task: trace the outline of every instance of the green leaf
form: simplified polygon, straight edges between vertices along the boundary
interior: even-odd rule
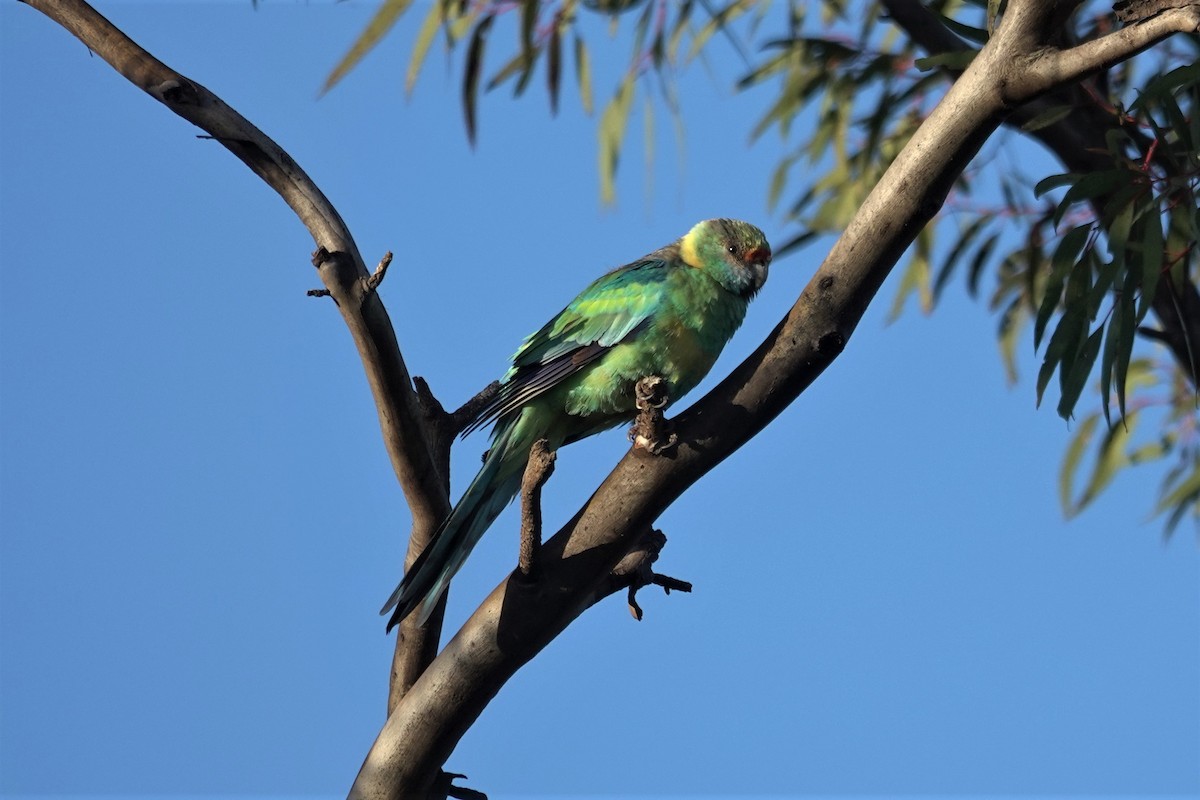
[[[425,61],[430,46],[437,32],[443,21],[443,3],[436,0],[431,3],[430,9],[423,22],[414,43],[406,74],[405,85],[405,91],[407,95],[411,95],[421,68]]]
[[[1099,418],[1093,414],[1084,419],[1068,445],[1059,474],[1059,499],[1064,514],[1070,518],[1076,511],[1073,487],[1076,474],[1082,457],[1091,441]]]
[[[1165,243],[1160,217],[1157,211],[1144,217],[1142,232],[1141,275],[1140,298],[1136,318],[1140,324],[1152,306],[1165,260]]]
[[[993,219],[992,215],[980,214],[964,230],[946,258],[934,281],[933,288],[933,297],[935,302],[940,296],[951,275],[957,261],[971,245],[975,239]]]
[[[1115,345],[1116,351],[1114,356],[1113,377],[1120,415],[1123,420],[1127,417],[1126,395],[1132,350],[1136,336],[1136,324],[1132,291],[1128,290],[1122,294],[1129,297],[1128,302],[1118,302],[1115,312],[1114,324],[1118,326],[1120,337]]]
[[[801,248],[818,235],[816,231],[810,229],[799,234],[786,241],[780,246],[774,249],[773,259],[777,260],[783,256]]]
[[[465,124],[469,143],[474,146],[476,142],[477,127],[476,123],[477,103],[479,81],[482,71],[484,50],[488,33],[494,21],[494,16],[489,14],[478,23],[471,37],[468,47],[463,81],[462,96]]]
[[[1017,363],[1017,344],[1024,326],[1024,321],[1027,313],[1021,297],[1012,300],[1001,315],[998,333],[998,342],[1002,360],[1005,369],[1007,382],[1010,386],[1016,384],[1018,380]]]
[[[547,79],[551,113],[556,116],[558,108],[560,88],[562,49],[560,26],[556,23],[552,28],[547,51]]]
[[[1172,529],[1189,506],[1195,506],[1200,500],[1200,468],[1194,465],[1191,474],[1162,497],[1154,510],[1157,515],[1169,509],[1175,509],[1179,512],[1175,518],[1168,522],[1168,530]]]
[[[929,295],[930,273],[930,267],[928,253],[928,246],[921,247],[919,235],[911,258],[902,276],[900,285],[887,318],[888,323],[893,322],[901,313],[908,297],[915,292],[923,309],[927,309],[925,298]],[[924,235],[928,228],[920,234]]]
[[[1050,318],[1059,305],[1066,276],[1072,268],[1088,240],[1091,230],[1090,224],[1077,226],[1062,237],[1051,260],[1052,270],[1046,284],[1035,322],[1034,333],[1035,351],[1040,345],[1043,334]]]
[[[1128,185],[1132,179],[1130,173],[1124,169],[1111,169],[1085,174],[1069,188],[1060,202],[1052,224],[1057,227],[1066,211],[1075,203],[1108,194],[1121,186]]]
[[[647,204],[649,206],[653,188],[653,167],[655,144],[655,133],[653,103],[650,97],[646,97],[643,103],[643,134],[645,173]]]
[[[586,114],[591,115],[593,111],[593,102],[590,61],[587,49],[583,39],[576,35],[574,39],[574,50],[577,82],[583,109]]]
[[[1075,173],[1060,174],[1048,176],[1037,183],[1033,191],[1035,197],[1039,198],[1048,191],[1063,186],[1072,184],[1078,181],[1081,176]]]
[[[985,44],[989,38],[987,29],[970,26],[960,22],[950,17],[935,12],[935,16],[948,28],[957,35],[962,38],[980,45]]]
[[[1082,349],[1062,382],[1062,391],[1056,413],[1064,419],[1070,419],[1083,388],[1086,383],[1099,352],[1104,331],[1103,326],[1098,326],[1094,332],[1089,335]]]
[[[385,0],[358,38],[327,77],[321,89],[322,94],[326,92],[342,79],[370,50],[374,48],[411,4],[413,0]]]
[[[1069,306],[1060,319],[1050,340],[1039,372],[1036,390],[1037,405],[1040,407],[1045,389],[1056,368],[1070,372],[1076,357],[1079,341],[1087,330],[1088,320],[1082,303],[1077,303]],[[1066,380],[1060,376],[1060,381]]]
[[[1075,107],[1071,105],[1057,105],[1046,109],[1021,125],[1021,129],[1027,132],[1033,132],[1054,124],[1062,120],[1071,114]]]
[[[1120,425],[1110,428],[1102,442],[1087,485],[1076,503],[1073,513],[1080,512],[1097,497],[1111,482],[1119,470],[1129,464],[1125,453],[1126,443],[1136,421],[1135,417],[1131,416],[1125,425]]]
[[[620,150],[627,126],[634,93],[634,73],[628,73],[602,114],[599,133],[600,140],[599,155],[599,166],[602,202],[609,205],[615,201],[615,177]]]
[[[513,77],[526,66],[526,58],[523,53],[518,52],[507,61],[489,80],[484,90],[490,92],[509,79]]]
[[[979,281],[983,268],[999,240],[999,233],[989,237],[980,247],[973,258],[968,273],[968,292],[974,298],[977,294]]]
[[[970,65],[978,51],[972,50],[963,50],[941,53],[931,56],[916,59],[914,64],[920,71],[928,71],[941,68],[959,71],[964,70]]]
[[[1112,392],[1114,365],[1121,340],[1127,335],[1132,337],[1135,333],[1125,329],[1123,316],[1118,309],[1122,303],[1133,303],[1133,298],[1126,291],[1117,295],[1112,316],[1107,328],[1101,365],[1100,391],[1102,399],[1102,409],[1106,423],[1111,426],[1110,399]],[[1119,379],[1123,384],[1125,375],[1121,375]]]

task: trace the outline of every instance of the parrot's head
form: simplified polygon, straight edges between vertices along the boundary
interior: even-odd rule
[[[695,226],[679,241],[680,255],[689,266],[706,271],[727,290],[747,299],[752,298],[765,284],[772,255],[770,246],[761,230],[750,223],[729,219],[704,220]]]

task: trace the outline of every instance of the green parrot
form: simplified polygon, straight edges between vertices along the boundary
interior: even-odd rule
[[[491,444],[480,471],[380,611],[382,615],[393,609],[388,631],[422,603],[421,625],[486,529],[518,493],[533,442],[545,438],[551,451],[635,418],[635,384],[645,376],[664,378],[669,402],[683,396],[702,380],[745,317],[748,304],[765,283],[772,250],[761,230],[747,222],[717,218],[698,223],[681,239],[600,277],[518,348],[494,398],[481,409],[464,434],[495,420]]]

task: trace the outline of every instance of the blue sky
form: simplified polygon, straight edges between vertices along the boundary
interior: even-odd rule
[[[397,580],[409,517],[385,455],[356,353],[331,303],[304,296],[318,282],[308,260],[312,240],[283,203],[235,159],[135,89],[58,27],[25,6],[0,6],[0,794],[23,795],[326,795],[344,793],[383,720],[391,642],[376,611]],[[1168,542],[1148,515],[1160,475],[1150,469],[1125,475],[1080,519],[1063,522],[1055,481],[1070,426],[1033,400],[1031,347],[1017,388],[1006,387],[989,314],[953,287],[937,314],[884,324],[896,278],[890,280],[837,363],[762,435],[703,480],[658,521],[670,539],[659,570],[695,582],[693,595],[642,594],[647,619],[636,624],[617,598],[593,608],[505,687],[447,764],[494,798],[589,795],[1200,795],[1200,552],[1187,526]],[[369,263],[389,249],[397,256],[382,291],[410,368],[453,406],[502,373],[514,347],[598,274],[679,236],[698,219],[727,215],[754,220],[777,242],[795,232],[764,204],[779,140],[746,141],[770,93],[733,94],[740,63],[718,45],[709,71],[693,67],[680,80],[688,133],[682,171],[663,114],[649,195],[636,119],[612,209],[599,206],[594,121],[569,92],[552,120],[539,87],[515,104],[503,91],[483,99],[478,148],[465,143],[454,73],[435,52],[410,102],[401,85],[417,14],[327,97],[316,98],[322,80],[371,14],[369,4],[267,3],[104,4],[100,10],[164,61],[218,94],[284,146],[336,203]],[[773,265],[770,282],[700,393],[753,348],[793,302],[829,245],[823,240]],[[627,447],[614,432],[564,450],[544,500],[548,526],[567,519]],[[479,545],[451,591],[451,618],[461,620],[513,565],[517,545],[511,510]],[[486,440],[474,436],[456,450],[455,492],[468,482]],[[597,56],[601,100],[627,50]]]

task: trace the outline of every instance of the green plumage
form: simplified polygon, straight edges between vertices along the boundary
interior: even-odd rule
[[[720,219],[701,222],[679,240],[596,280],[519,348],[494,400],[482,409],[467,431],[495,421],[491,447],[480,471],[380,612],[394,609],[388,630],[423,602],[422,623],[488,526],[517,493],[533,442],[544,437],[552,450],[632,419],[636,415],[634,387],[642,377],[656,375],[666,380],[668,397],[672,402],[693,388],[704,377],[745,316],[748,304],[766,280],[771,251],[761,230],[743,221]]]

